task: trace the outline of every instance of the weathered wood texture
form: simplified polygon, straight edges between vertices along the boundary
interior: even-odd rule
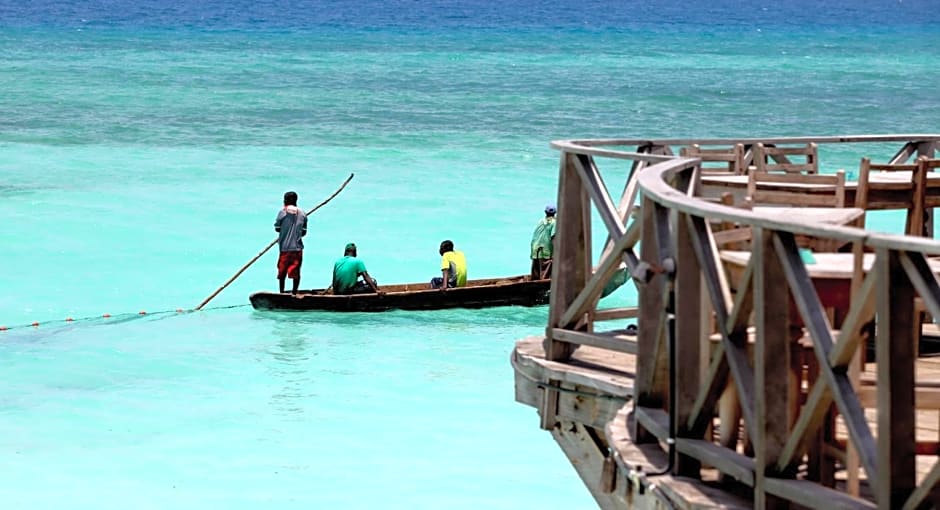
[[[818,146],[814,141],[801,146],[777,146],[759,141],[754,148],[755,173],[780,172],[790,174],[818,174]],[[802,161],[793,162],[790,158],[795,156]]]
[[[559,227],[546,342],[539,353],[538,340],[521,341],[513,355],[519,401],[539,407],[543,422],[572,460],[591,465],[576,467],[601,506],[622,508],[650,482],[624,457],[656,455],[657,462],[645,470],[671,470],[655,483],[673,507],[697,508],[678,487],[688,483],[697,488],[735,479],[726,492],[710,493],[702,507],[720,507],[735,487],[748,486],[754,507],[911,508],[940,501],[938,455],[940,451],[940,381],[921,378],[917,350],[921,310],[940,317],[940,286],[937,279],[940,243],[930,238],[869,232],[860,228],[859,209],[847,210],[848,225],[778,208],[738,209],[704,198],[703,160],[722,161],[730,175],[706,178],[740,181],[738,157],[752,151],[755,171],[787,173],[769,179],[804,194],[830,193],[826,205],[853,205],[844,175],[825,176],[827,183],[809,182],[819,170],[818,145],[837,143],[885,143],[899,147],[889,162],[900,165],[922,156],[914,165],[933,170],[939,135],[870,135],[863,136],[688,140],[589,140],[552,142],[561,152],[559,175]],[[872,175],[862,186],[862,204],[925,210],[934,207],[931,174],[913,172],[909,181],[880,186]],[[599,296],[612,275],[626,265],[640,294],[636,309],[598,309]],[[855,248],[852,253],[832,254],[834,267],[819,253],[819,265],[803,258],[797,240],[808,236]],[[634,162],[619,201],[611,198],[601,173],[608,158]],[[722,225],[746,230],[748,237],[727,242],[749,242],[751,250],[738,259],[715,241],[711,227]],[[590,251],[591,215],[598,217],[608,240],[596,262]],[[594,330],[600,321],[636,317],[637,335],[622,329]],[[865,345],[876,347],[861,377],[856,375]],[[835,458],[844,463],[857,457],[860,468],[834,473]],[[798,194],[786,198],[788,208],[810,203]],[[936,430],[928,438],[918,434],[927,424]],[[629,428],[624,414],[633,407],[635,420]],[[865,488],[858,495],[851,487],[859,479]],[[913,225],[927,224],[913,211]],[[633,153],[613,146],[637,146]],[[673,157],[673,149],[683,149],[683,157]],[[605,438],[597,433],[606,421]],[[934,412],[926,424],[920,416]],[[701,147],[722,147],[706,153]],[[930,232],[908,227],[910,233]]]

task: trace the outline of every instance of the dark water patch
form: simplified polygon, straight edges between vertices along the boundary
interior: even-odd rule
[[[459,308],[429,311],[415,311],[393,310],[382,312],[330,312],[320,311],[298,312],[291,311],[283,312],[255,311],[251,319],[301,325],[328,324],[334,326],[351,328],[416,327],[433,329],[444,328],[451,326],[462,328],[468,326],[496,328],[515,326],[539,328],[544,325],[548,310],[548,306],[528,307],[509,306],[484,309],[463,309]]]
[[[0,184],[0,197],[8,197],[23,196],[33,194],[39,191],[38,189],[28,187],[24,186],[14,185]]]
[[[745,0],[716,0],[698,3],[681,2],[676,0],[626,0],[619,2],[600,0],[578,0],[494,2],[487,0],[392,0],[364,3],[354,0],[181,0],[170,2],[163,0],[91,0],[80,2],[63,2],[59,0],[36,0],[20,2],[6,0],[0,3],[0,26],[54,26],[88,31],[118,28],[165,27],[183,27],[195,30],[295,31],[327,28],[368,30],[386,27],[405,29],[452,30],[458,28],[512,27],[518,29],[534,27],[577,28],[596,26],[710,26],[714,24],[738,26],[759,22],[766,25],[795,26],[819,26],[853,24],[920,23],[936,20],[935,0],[910,0],[886,2],[882,0],[833,0],[824,4],[810,0],[786,0],[756,5]]]

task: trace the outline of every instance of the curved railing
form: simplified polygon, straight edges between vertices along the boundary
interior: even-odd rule
[[[548,359],[565,361],[579,344],[636,354],[634,441],[669,443],[673,472],[698,478],[705,464],[753,489],[756,504],[778,498],[814,508],[825,503],[864,507],[873,503],[858,497],[857,466],[861,466],[878,508],[915,508],[934,497],[940,474],[937,443],[916,440],[918,402],[940,401],[915,378],[916,342],[920,334],[920,309],[940,318],[940,289],[929,257],[940,254],[940,240],[871,232],[854,227],[792,221],[784,217],[726,206],[701,198],[700,159],[673,156],[673,147],[688,145],[902,142],[893,163],[921,155],[933,157],[940,135],[881,135],[751,139],[589,140],[552,142],[561,153],[554,277],[545,352]],[[827,239],[855,247],[849,296],[835,306],[822,300],[811,272],[801,255],[797,236]],[[735,279],[726,272],[711,227],[719,222],[752,229],[750,257]],[[637,309],[598,309],[598,301],[605,284],[623,264],[631,271],[640,295]],[[610,195],[597,164],[607,158],[634,163],[618,206]],[[877,363],[873,382],[862,388],[857,371],[860,346],[873,336]],[[608,241],[596,265],[591,256],[591,203],[607,229]],[[639,329],[635,342],[618,331],[596,331],[600,321],[636,317]],[[835,490],[833,456],[839,457],[849,473],[846,484]],[[543,427],[552,424],[552,389],[548,385],[542,413]],[[836,415],[848,434],[843,445],[833,436]],[[924,477],[917,477],[916,463],[934,462]],[[877,411],[874,431],[866,419],[865,408]],[[704,326],[702,318],[712,317],[713,327]],[[718,440],[711,438],[713,427],[721,431]],[[746,439],[737,433],[741,419]],[[798,467],[807,466],[807,473],[797,476]],[[617,150],[626,146],[637,146],[635,151]]]

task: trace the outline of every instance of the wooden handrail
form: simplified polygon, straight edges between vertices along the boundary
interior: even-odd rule
[[[732,139],[570,140],[551,142],[562,154],[559,181],[559,204],[564,203],[556,250],[558,272],[552,281],[552,298],[544,352],[547,361],[569,363],[574,344],[637,355],[634,391],[639,429],[671,442],[684,455],[747,479],[761,497],[771,494],[812,506],[830,495],[820,484],[793,479],[793,472],[832,405],[839,411],[881,509],[918,504],[923,495],[908,472],[914,450],[913,388],[914,352],[910,338],[917,320],[912,302],[918,295],[932,315],[940,316],[940,287],[925,258],[940,253],[940,240],[872,232],[857,227],[791,218],[765,210],[738,209],[699,197],[701,158],[673,155],[680,145],[797,144],[896,142],[907,144],[905,154],[933,154],[940,145],[940,134]],[[875,264],[847,304],[840,304],[841,330],[830,319],[797,245],[796,234],[862,245],[875,252]],[[614,266],[626,260],[640,290],[637,336],[623,331],[595,331],[598,292]],[[879,408],[879,435],[873,434],[848,369],[875,319],[879,382],[875,395]],[[751,257],[742,277],[729,286],[710,228],[720,221],[752,228],[754,235]],[[720,396],[727,387],[739,394],[738,417],[720,417],[722,434],[741,418],[757,453],[753,459],[737,453],[738,439],[716,443],[704,435]],[[792,361],[793,331],[802,336],[818,375],[804,405],[798,406],[800,390],[788,386]],[[595,157],[636,162],[618,207],[603,182]],[[592,204],[607,231],[609,248],[593,266],[590,247]],[[702,366],[699,341],[710,333],[702,323],[702,312],[714,317],[720,339],[707,366]],[[558,411],[558,389],[546,387],[540,411],[544,428],[554,425]],[[867,502],[836,493],[846,504],[872,506]],[[632,215],[634,192],[642,198],[640,214]],[[743,467],[716,461],[734,458],[751,463]],[[796,312],[787,310],[792,299]]]

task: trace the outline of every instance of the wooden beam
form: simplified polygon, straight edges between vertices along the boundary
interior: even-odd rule
[[[729,336],[734,336],[741,333],[739,345],[743,345],[744,338],[743,333],[747,328],[750,317],[754,307],[753,290],[754,289],[753,280],[756,258],[751,257],[738,283],[737,291],[735,295],[734,304],[726,323],[724,330],[728,332]]]
[[[635,318],[638,316],[638,307],[620,307],[618,308],[599,309],[594,312],[594,322]]]
[[[663,396],[663,402],[668,401],[667,396],[670,380],[668,359],[669,354],[667,342],[668,332],[668,310],[673,307],[672,276],[660,267],[646,287],[658,287],[662,301],[658,307],[658,321],[655,347],[651,361],[652,368],[647,374],[653,378],[648,381],[648,387],[657,394]],[[669,224],[671,215],[669,210],[653,202],[655,233],[657,250],[654,257],[643,259],[659,265],[673,256],[673,245],[672,232]],[[650,241],[648,236],[644,242]]]
[[[584,288],[593,272],[592,237],[592,225],[591,204],[586,186],[582,186],[580,204],[583,236],[581,249],[579,252],[580,257],[577,261],[578,267],[578,288],[575,290],[573,298],[576,298]],[[589,332],[593,331],[593,323],[588,315],[584,317],[585,322],[584,329]],[[568,308],[573,300],[568,300]],[[591,309],[596,305],[596,301],[591,305]],[[575,329],[583,329],[576,326]]]
[[[554,341],[561,341],[581,345],[587,345],[613,351],[633,354],[637,354],[637,348],[636,337],[632,335],[627,335],[624,330],[618,330],[603,332],[596,332],[592,333],[575,331],[557,328],[553,328],[552,333]]]
[[[601,262],[583,288],[574,299],[559,321],[559,325],[564,327],[573,323],[586,313],[599,298],[603,291],[604,286],[619,268],[624,259],[622,255],[623,251],[635,245],[640,236],[640,224],[633,223],[625,234],[618,238],[611,251]],[[636,266],[636,261],[628,256],[627,261],[628,269],[632,271]]]
[[[861,338],[862,328],[874,318],[875,304],[874,293],[877,277],[873,271],[864,277],[859,287],[853,294],[850,309],[842,325],[838,340],[829,354],[829,364],[834,368],[841,368],[847,366],[856,354]]]
[[[756,435],[752,438],[754,442],[756,469],[755,490],[755,508],[765,508],[774,498],[768,494],[765,484],[766,477],[777,472],[776,465],[786,442],[791,421],[791,403],[795,405],[795,395],[790,383],[790,358],[789,295],[786,291],[787,281],[781,262],[772,246],[773,232],[756,228],[751,259],[757,261],[754,274],[755,323],[757,330],[755,350],[755,397]]]
[[[637,423],[643,426],[643,428],[653,435],[655,439],[664,441],[669,437],[668,415],[664,410],[657,408],[644,407],[637,405],[634,411]]]
[[[647,162],[640,160],[634,160],[625,182],[625,185],[617,208],[622,222],[627,225],[629,220],[633,215],[634,205],[636,201],[637,183],[636,175],[647,166]],[[605,258],[611,251],[614,241],[615,240],[609,235],[602,252],[601,258]]]
[[[540,423],[540,428],[544,430],[551,430],[557,424],[557,416],[559,397],[559,392],[553,388],[558,386],[558,382],[549,381],[542,390],[542,400],[539,407]]]
[[[570,461],[575,470],[599,506],[603,510],[613,510],[624,507],[625,502],[619,493],[609,493],[604,491],[601,482],[603,474],[607,452],[600,449],[588,433],[588,429],[579,423],[564,422],[561,426],[552,430],[552,436]]]
[[[917,144],[914,142],[908,142],[903,145],[895,155],[889,160],[889,164],[902,164],[907,162],[914,153],[917,148]]]
[[[729,476],[748,486],[754,486],[755,468],[754,460],[729,449],[705,440],[689,439],[678,439],[676,447],[679,452],[698,459],[702,464],[715,467],[724,474]]]
[[[728,309],[730,298],[723,272],[719,270],[716,252],[713,245],[709,243],[707,223],[703,218],[690,216],[691,226],[690,231],[694,238],[692,244],[704,276],[704,282],[712,302],[721,334],[723,347],[722,351],[728,362],[728,367],[735,381],[736,387],[740,396],[743,416],[748,433],[753,437],[754,416],[753,405],[754,400],[753,383],[753,373],[750,367],[746,350],[746,338],[742,339],[740,335],[728,331],[729,318]],[[720,362],[712,373],[721,375],[722,368]],[[700,411],[699,417],[709,410],[696,406]],[[715,387],[709,385],[710,390]],[[706,395],[712,395],[711,391]]]
[[[937,280],[924,257],[923,254],[915,252],[904,252],[900,254],[900,262],[917,293],[923,300],[925,306],[930,314],[935,317],[940,317],[940,287]]]
[[[913,287],[903,270],[898,252],[880,248],[877,251],[876,269],[881,284],[877,299],[878,325],[876,335],[878,423],[878,463],[881,469],[878,477],[872,477],[879,508],[892,509],[901,507],[909,498],[916,485],[915,453],[915,441],[916,419],[914,393],[914,338],[915,316],[913,302],[915,296]]]
[[[832,327],[827,317],[812,280],[799,254],[799,249],[791,232],[780,232],[774,239],[775,249],[782,262],[782,266],[795,303],[806,328],[812,338],[814,347],[820,362],[828,365],[827,360],[834,343],[831,334]]]
[[[935,157],[935,151],[938,145],[938,141],[922,141],[917,143],[917,150],[916,154],[918,158],[922,156],[926,156],[927,158],[932,159]]]
[[[722,472],[749,486],[754,486],[755,466],[753,459],[705,440],[679,438],[676,442],[676,448],[679,452],[699,460],[706,465],[713,466]],[[637,407],[635,412],[636,420],[640,422],[660,440],[666,440],[668,427],[668,414],[660,409],[645,408]]]
[[[571,345],[552,341],[551,329],[562,325],[560,319],[587,281],[584,273],[585,241],[589,238],[584,228],[582,197],[584,190],[582,182],[570,160],[574,157],[563,153],[560,164],[558,207],[565,212],[560,217],[557,224],[554,277],[551,282],[549,316],[549,327],[546,333],[546,344],[545,348],[546,360],[567,360],[573,351]]]
[[[585,185],[587,191],[608,231],[609,235],[618,238],[625,234],[626,229],[617,209],[614,205],[601,175],[595,163],[591,157],[584,155],[579,155],[574,158],[573,163]]]
[[[675,316],[676,353],[669,353],[675,356],[677,373],[671,374],[671,384],[675,384],[677,400],[675,406],[677,414],[672,422],[674,427],[673,436],[700,439],[704,437],[704,431],[694,431],[687,425],[694,410],[695,399],[702,382],[700,369],[704,334],[699,317],[703,310],[701,282],[701,272],[692,244],[690,225],[685,215],[679,214],[673,241],[676,253]],[[680,456],[675,474],[696,477],[700,476],[701,464],[685,456]]]
[[[785,271],[791,292],[806,328],[812,338],[820,370],[820,379],[828,385],[839,410],[842,414],[847,428],[859,453],[860,459],[870,479],[877,479],[876,451],[874,439],[857,396],[846,372],[834,373],[828,361],[833,342],[829,324],[814,286],[802,261],[793,234],[788,232],[778,232],[774,239],[775,248]]]
[[[703,384],[694,401],[687,424],[689,430],[695,432],[691,435],[697,436],[704,433],[708,425],[712,421],[714,408],[719,399],[722,392],[727,384],[729,366],[724,351],[724,343],[719,343],[714,352],[705,375]]]
[[[705,429],[712,417],[712,412],[726,385],[729,369],[725,355],[724,343],[719,343],[712,354],[712,358],[704,378],[699,392],[689,418],[689,428],[697,433]],[[727,332],[729,339],[735,345],[746,349],[747,333],[747,326],[753,306],[752,291],[752,282],[754,259],[750,259],[738,285],[738,290],[735,296],[734,306],[723,330],[719,324],[719,331]]]
[[[811,440],[811,436],[823,423],[832,401],[832,395],[825,381],[818,379],[808,394],[806,402],[797,420],[778,457],[776,469],[780,472],[791,471],[800,461],[807,443]]]
[[[728,287],[724,272],[719,265],[719,257],[707,222],[704,218],[695,216],[687,216],[692,224],[689,232],[694,236],[693,246],[705,279],[707,289],[713,305],[719,327],[723,327],[727,322],[729,310],[733,305],[731,293]]]
[[[832,401],[832,396],[826,383],[818,380],[811,389],[809,394],[778,461],[778,467],[781,471],[793,468],[803,453],[810,436],[821,426]],[[874,283],[877,277],[871,272],[863,281],[853,299],[852,306],[843,324],[839,340],[835,345],[829,355],[829,366],[843,370],[850,363],[861,339],[860,329],[874,314]]]
[[[768,478],[766,484],[768,492],[807,508],[844,509],[873,509],[877,507],[869,501],[848,495],[843,492],[827,488],[813,481],[801,480],[790,480],[774,478]]]
[[[664,297],[662,286],[647,284],[639,286],[639,308],[637,344],[637,375],[634,387],[638,406],[657,407],[664,405],[666,395],[660,389],[653,386],[656,356],[662,333],[661,327],[663,312],[662,306]],[[659,251],[656,233],[655,205],[651,199],[643,198],[641,210],[641,228],[640,259],[644,261],[657,261]]]
[[[922,503],[932,495],[936,497],[937,485],[940,481],[940,461],[937,461],[917,488],[913,491],[908,499],[903,505],[902,510],[916,510],[921,507]],[[938,502],[933,501],[934,508]]]

